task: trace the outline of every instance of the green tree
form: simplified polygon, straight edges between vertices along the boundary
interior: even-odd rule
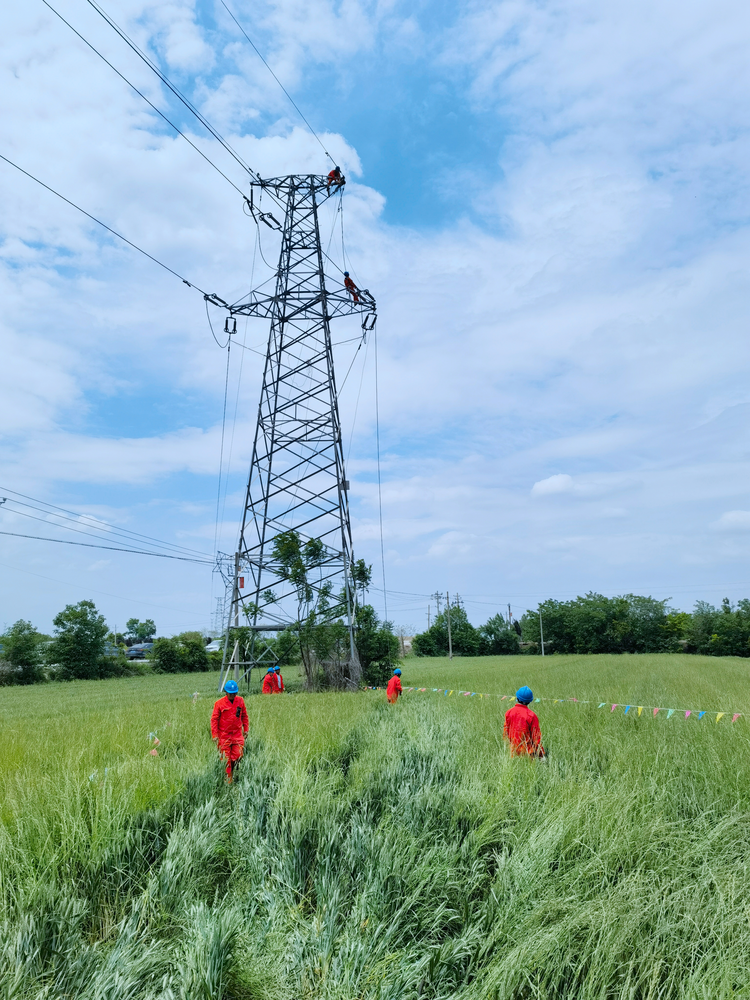
[[[357,608],[355,614],[355,640],[365,684],[376,685],[387,682],[398,658],[399,640],[393,632],[391,622],[381,622],[372,605],[364,605]]]
[[[371,583],[372,579],[372,565],[368,566],[362,558],[352,564],[351,571],[351,575],[355,590],[359,588],[361,595],[361,605],[365,606],[365,594]]]
[[[486,623],[477,630],[482,640],[482,653],[488,655],[511,655],[520,653],[519,638],[515,631],[511,628],[501,614],[496,614],[488,619]]]
[[[130,638],[134,639],[138,642],[143,642],[150,641],[156,631],[154,620],[148,619],[142,622],[135,618],[131,618],[126,623],[126,629]]]
[[[452,647],[454,655],[473,656],[481,655],[483,651],[483,639],[478,630],[469,622],[465,609],[459,606],[453,606],[450,610],[450,618]],[[430,629],[414,637],[412,648],[416,656],[448,656],[448,628],[447,611],[442,611],[435,619]]]
[[[610,598],[591,592],[584,596],[565,602],[550,600],[543,602],[536,611],[527,611],[522,620],[522,632],[524,640],[540,645],[540,628],[539,615],[541,610],[545,649],[560,653],[621,653],[666,652],[677,648],[674,631],[667,627],[668,610],[666,602],[631,594]]]
[[[701,601],[697,602],[688,627],[685,633],[687,651],[709,655],[730,655],[746,657],[750,655],[750,601],[742,599],[734,607],[728,598],[724,598],[720,609]]]
[[[691,626],[692,620],[692,614],[685,612],[670,611],[666,616],[663,628],[678,641],[686,638]]]
[[[202,637],[198,637],[190,636],[181,640],[180,645],[180,654],[184,670],[187,672],[204,672],[208,670],[210,666],[209,659]]]
[[[19,620],[12,625],[0,639],[3,647],[3,657],[13,668],[12,674],[13,682],[24,685],[44,681],[45,677],[41,667],[40,647],[41,635],[29,621]]]
[[[57,676],[61,679],[94,679],[117,670],[115,663],[107,664],[103,655],[108,628],[105,620],[92,601],[84,600],[75,605],[68,605],[54,617],[55,636],[47,651],[47,662],[57,667]]]
[[[322,540],[313,538],[303,543],[297,531],[289,530],[278,535],[274,538],[272,553],[280,576],[292,584],[297,594],[297,621],[295,627],[308,690],[313,690],[325,683],[339,688],[358,684],[360,676],[355,663],[351,661],[348,638],[348,630],[340,619],[347,611],[345,598],[333,599],[331,582],[321,583],[314,580],[314,572],[331,556]]]

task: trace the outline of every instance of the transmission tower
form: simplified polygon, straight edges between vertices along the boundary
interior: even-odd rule
[[[300,607],[316,607],[316,622],[344,620],[348,631],[349,657],[344,667],[344,683],[356,684],[360,676],[353,635],[352,545],[348,497],[349,484],[345,474],[330,325],[333,318],[360,314],[363,339],[376,323],[375,301],[367,290],[348,287],[325,273],[326,257],[321,246],[318,211],[329,196],[326,176],[296,175],[261,181],[257,186],[283,208],[283,221],[255,206],[253,193],[246,204],[256,221],[281,232],[281,245],[273,295],[256,290],[231,306],[214,296],[209,299],[228,308],[227,332],[233,332],[236,315],[271,319],[251,464],[238,549],[234,559],[234,587],[226,619],[227,627],[221,685],[231,672],[250,678],[252,667],[264,668],[273,662],[273,656],[262,634],[299,627]],[[302,582],[278,556],[277,539],[293,531],[308,562]],[[248,653],[241,654],[237,642],[229,656],[229,625],[240,622],[240,612],[253,633]],[[244,574],[247,588],[240,587],[240,574]]]

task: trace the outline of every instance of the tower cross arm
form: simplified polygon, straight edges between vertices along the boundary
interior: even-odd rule
[[[319,315],[320,296],[311,299],[308,295],[297,297],[293,295],[275,296],[260,295],[252,291],[247,298],[230,306],[230,315],[238,315],[259,318],[270,318],[277,317],[287,321],[307,313]],[[343,287],[339,290],[325,292],[326,311],[328,318],[374,312],[376,308],[375,298],[365,289],[357,289],[359,301],[355,302],[351,294]]]

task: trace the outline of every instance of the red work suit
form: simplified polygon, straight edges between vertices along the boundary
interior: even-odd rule
[[[532,710],[522,703],[518,703],[505,713],[504,736],[509,742],[512,752],[516,755],[523,755],[544,756],[545,752],[541,742],[541,737],[538,717]]]
[[[358,291],[357,287],[353,281],[349,276],[345,276],[344,283],[346,289],[352,294],[354,303],[359,303]]]
[[[249,722],[244,699],[237,694],[232,702],[227,695],[215,702],[211,719],[211,728],[212,738],[218,738],[218,746],[221,756],[227,760],[226,774],[231,778],[234,763],[242,757],[244,748],[244,735],[249,731]]]
[[[280,672],[275,673],[277,683],[278,690],[277,694],[283,692],[285,689],[283,678]]]
[[[271,694],[280,693],[276,679],[276,675],[273,673],[265,673],[262,684],[262,694]]]
[[[402,692],[402,687],[400,677],[394,674],[389,681],[386,690],[388,703],[395,704],[399,696]]]
[[[327,190],[330,190],[331,185],[333,184],[339,187],[345,183],[344,178],[340,171],[334,170],[329,171],[327,183]]]

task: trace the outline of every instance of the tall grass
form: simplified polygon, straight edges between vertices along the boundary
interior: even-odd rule
[[[530,998],[722,998],[750,996],[750,763],[747,722],[730,725],[615,715],[586,705],[539,706],[549,763],[509,758],[502,743],[503,702],[409,694],[392,709],[378,693],[248,699],[252,737],[235,786],[225,787],[206,733],[214,677],[188,678],[101,682],[61,688],[62,702],[41,708],[25,690],[1,693],[3,823],[0,827],[0,996],[10,998],[332,998]],[[693,677],[671,657],[549,658],[538,675],[539,658],[453,664],[406,661],[409,683],[440,686],[440,671],[462,671],[461,688],[510,690],[527,681],[542,694],[603,697],[655,704],[673,701],[708,709],[743,708],[747,684],[728,661],[704,660]],[[158,758],[149,756],[148,732],[159,730]],[[200,682],[204,695],[194,708],[190,695]],[[25,728],[40,718],[38,742]]]

